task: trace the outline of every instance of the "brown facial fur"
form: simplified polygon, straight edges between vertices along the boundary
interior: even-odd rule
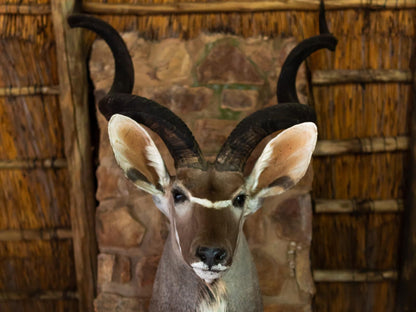
[[[184,209],[187,211],[180,216],[175,212],[176,228],[179,238],[183,256],[188,264],[195,262],[200,261],[196,256],[196,249],[200,246],[212,247],[225,249],[230,257],[225,265],[230,265],[235,248],[242,219],[243,211],[232,206],[220,209],[209,208],[187,201],[178,209]],[[242,175],[236,172],[218,172],[210,168],[206,171],[188,168],[183,168],[178,170],[177,180],[181,181],[181,186],[185,192],[188,191],[192,196],[213,201],[232,200],[244,182]]]
[[[226,200],[231,199],[232,195],[243,185],[244,181],[242,174],[238,172],[220,172],[215,170],[211,167],[206,171],[189,168],[184,168],[178,169],[177,178],[194,197],[205,198],[213,201]]]

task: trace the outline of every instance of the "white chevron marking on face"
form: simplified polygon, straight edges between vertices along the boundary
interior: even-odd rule
[[[198,204],[207,208],[219,209],[223,209],[228,207],[232,204],[231,200],[227,200],[217,201],[213,202],[209,200],[191,196],[190,199],[191,202],[194,203]]]

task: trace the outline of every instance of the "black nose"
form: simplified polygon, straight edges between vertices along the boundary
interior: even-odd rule
[[[196,252],[196,256],[200,258],[204,263],[208,265],[209,269],[213,268],[211,267],[220,263],[224,263],[227,257],[227,251],[224,249],[220,248],[202,247],[198,247]]]

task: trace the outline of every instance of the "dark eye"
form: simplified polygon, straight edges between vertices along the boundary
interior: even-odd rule
[[[182,203],[186,201],[187,199],[187,197],[181,190],[175,189],[172,192],[172,196],[175,204]]]
[[[246,195],[242,194],[240,194],[234,198],[232,203],[233,203],[234,206],[239,208],[243,208],[245,203],[246,197]]]

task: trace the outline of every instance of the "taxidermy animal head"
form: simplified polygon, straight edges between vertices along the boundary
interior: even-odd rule
[[[298,102],[295,81],[297,71],[303,60],[313,52],[323,48],[334,50],[337,40],[327,32],[325,18],[321,16],[320,35],[304,40],[291,52],[282,68],[277,90],[279,104],[253,113],[241,121],[227,139],[213,162],[207,161],[189,129],[182,120],[167,108],[151,100],[131,94],[134,74],[132,62],[124,42],[113,28],[99,19],[84,15],[74,15],[69,18],[71,27],[84,27],[94,31],[104,39],[111,48],[115,61],[115,77],[110,91],[99,103],[100,112],[108,119],[109,138],[116,159],[128,179],[139,188],[153,196],[155,204],[170,221],[170,231],[155,282],[151,310],[164,311],[184,311],[214,311],[214,304],[220,312],[222,306],[229,311],[260,311],[261,303],[256,274],[242,230],[245,219],[261,207],[263,199],[281,194],[295,185],[305,175],[317,140],[314,109]],[[151,129],[161,137],[173,158],[176,172],[173,176],[169,173],[159,150],[146,129]],[[248,175],[243,174],[248,157],[264,137],[282,130],[267,144]]]

